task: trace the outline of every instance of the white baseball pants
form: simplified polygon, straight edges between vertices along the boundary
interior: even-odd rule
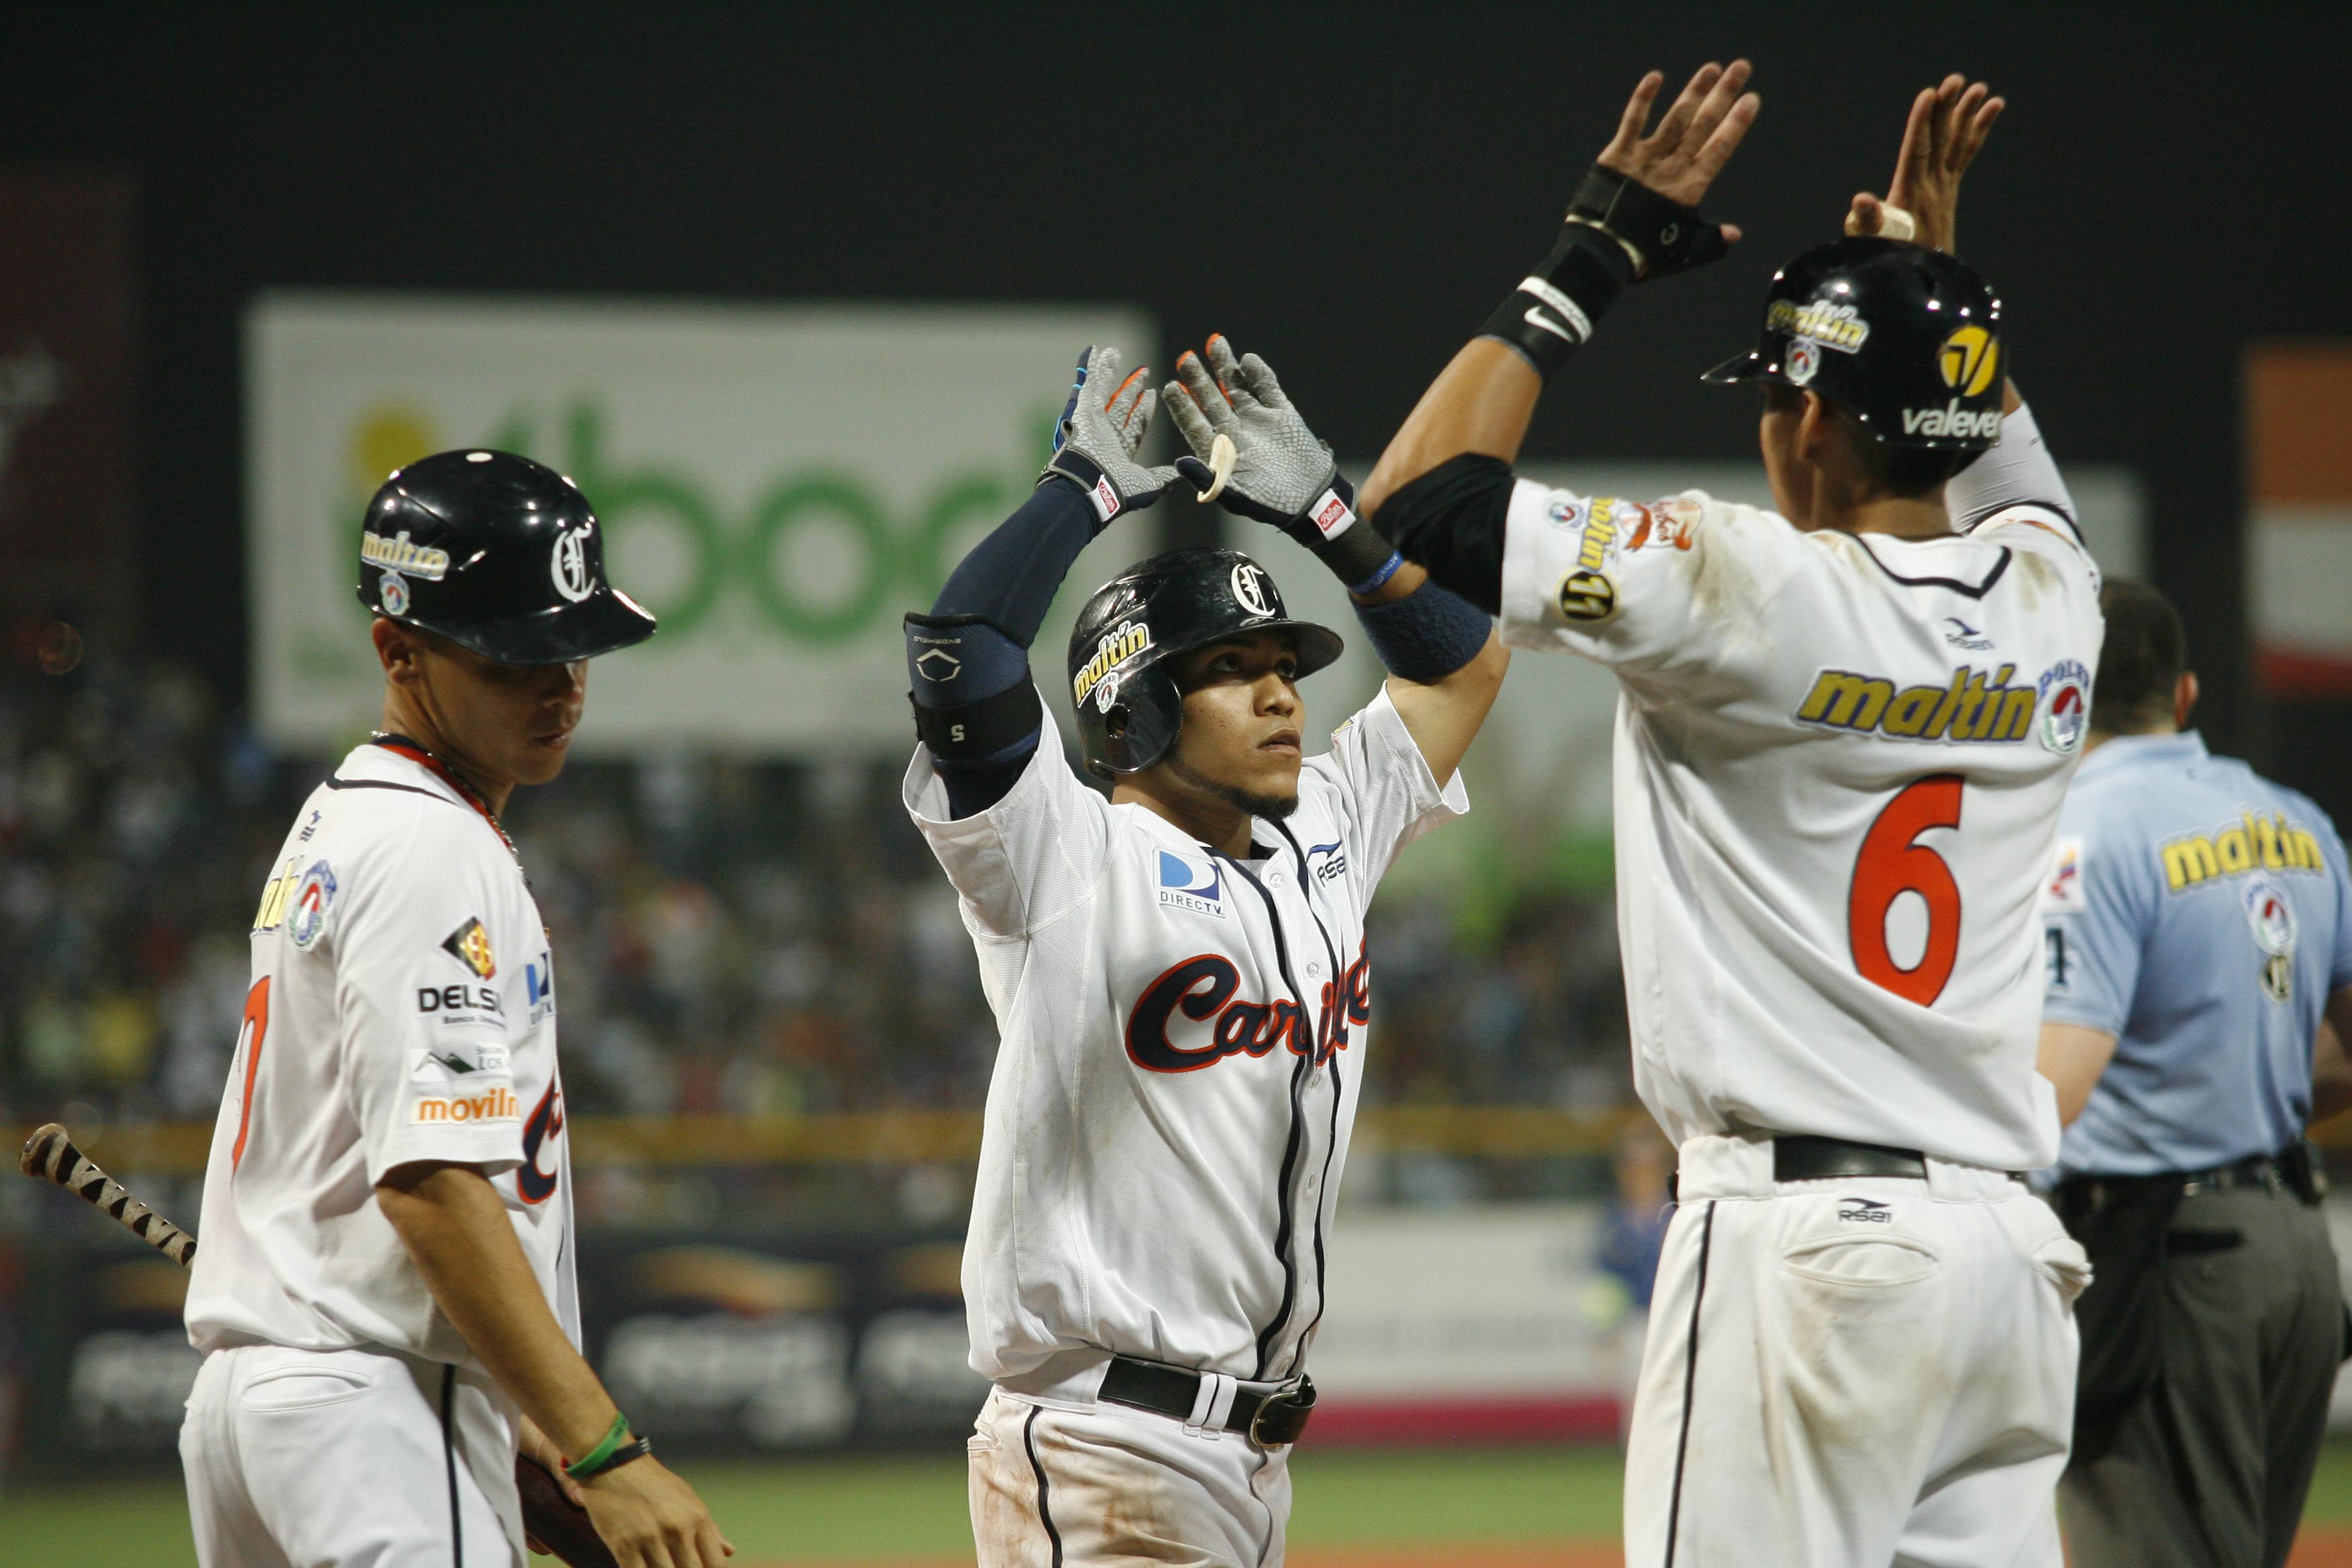
[[[1239,1434],[1192,1431],[1180,1420],[1107,1404],[1080,1414],[1033,1405],[1001,1390],[992,1391],[968,1443],[970,1502],[979,1568],[1117,1568],[1147,1563],[1159,1568],[1281,1568],[1291,1495],[1286,1447],[1261,1450]]]
[[[1835,1179],[1776,1184],[1769,1141],[1702,1136],[1681,1149],[1678,1206],[1664,1244],[1629,1440],[1625,1498],[1627,1568],[2061,1568],[2053,1491],[2070,1444],[2078,1346],[2071,1307],[2090,1277],[2086,1258],[2046,1205],[2004,1173],[1931,1160],[1927,1179]]]
[[[264,1345],[215,1352],[205,1357],[188,1403],[180,1442],[198,1560],[203,1568],[520,1568],[525,1557],[519,1498],[512,1481],[516,1433],[506,1402],[484,1374],[390,1353],[367,1351],[309,1352]]]

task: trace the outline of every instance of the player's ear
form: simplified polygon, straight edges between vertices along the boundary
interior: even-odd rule
[[[1834,409],[1817,393],[1806,389],[1799,395],[1801,400],[1797,427],[1796,447],[1798,454],[1809,463],[1819,464],[1825,454],[1836,423]]]
[[[371,637],[381,666],[393,684],[414,684],[420,677],[418,663],[422,649],[419,640],[410,629],[380,615],[372,622]]]
[[[2175,724],[2176,730],[2187,730],[2189,717],[2200,695],[2200,684],[2195,672],[2184,670],[2177,679],[2173,701]]]

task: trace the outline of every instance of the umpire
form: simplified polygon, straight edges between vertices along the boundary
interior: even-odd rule
[[[2303,1129],[2352,1102],[2338,1033],[2352,1022],[2352,889],[2338,833],[2310,800],[2208,750],[2186,721],[2198,694],[2177,612],[2150,587],[2116,581],[2101,595],[2106,628],[2084,756],[2069,794],[2044,909],[2049,979],[2039,1059],[2066,1122],[2055,1194],[2059,1214],[2093,1257],[2096,1280],[2077,1307],[2083,1345],[2074,1452],[2060,1490],[2075,1568],[2251,1568],[2286,1563],[2315,1463],[2347,1327],[2335,1257],[2318,1203],[2324,1185]]]

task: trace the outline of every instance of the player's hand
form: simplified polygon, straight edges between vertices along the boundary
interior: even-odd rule
[[[604,1472],[581,1484],[582,1496],[597,1531],[624,1568],[718,1568],[734,1552],[692,1487],[649,1456]]]
[[[1657,195],[1685,206],[1696,206],[1742,141],[1761,106],[1758,94],[1742,91],[1753,68],[1743,58],[1726,68],[1712,62],[1700,68],[1649,134],[1643,132],[1664,78],[1654,70],[1643,78],[1628,101],[1614,136],[1597,160],[1601,166],[1630,178]],[[1738,241],[1741,231],[1733,224],[1717,226],[1725,245]]]
[[[1844,225],[1848,235],[1875,236],[1886,227],[1886,206],[1899,208],[1914,220],[1913,242],[1949,253],[1955,248],[1957,208],[1962,175],[1983,146],[1992,126],[2007,104],[1982,82],[1971,83],[1956,72],[1937,87],[1920,90],[1911,107],[1895,174],[1884,198],[1867,191],[1855,195]]]
[[[1044,473],[1066,476],[1094,497],[1098,522],[1107,523],[1117,512],[1150,507],[1180,475],[1176,466],[1148,468],[1134,460],[1157,410],[1158,395],[1149,385],[1150,368],[1143,365],[1121,380],[1121,355],[1118,348],[1091,346],[1081,355],[1070,395],[1055,428],[1055,449]]]
[[[1177,361],[1178,380],[1166,386],[1167,405],[1178,431],[1205,468],[1218,436],[1231,439],[1236,451],[1231,474],[1217,499],[1229,512],[1290,531],[1311,546],[1321,542],[1307,511],[1332,490],[1339,473],[1331,448],[1314,435],[1282,389],[1272,369],[1255,353],[1237,359],[1229,341],[1213,334],[1206,344],[1206,360],[1188,351]]]

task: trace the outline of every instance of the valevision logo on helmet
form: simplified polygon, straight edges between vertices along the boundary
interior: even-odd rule
[[[1991,442],[1999,439],[2002,414],[1996,408],[1975,412],[1965,408],[1958,396],[1940,407],[1903,409],[1903,432],[1907,436],[1959,439],[1981,439]]]
[[[1985,327],[1967,324],[1954,331],[1942,343],[1937,355],[1937,367],[1945,384],[1968,397],[1982,396],[1993,384],[2000,357],[1999,342]]]

